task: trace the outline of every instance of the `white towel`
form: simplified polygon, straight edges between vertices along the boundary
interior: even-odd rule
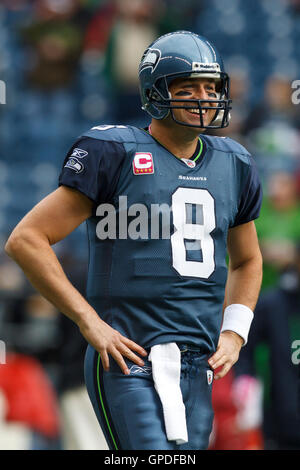
[[[152,372],[155,388],[160,398],[162,404],[166,431],[167,439],[171,441],[175,440],[178,445],[188,442],[188,438],[186,421],[185,408],[183,401],[180,385],[181,357],[181,353],[176,343],[168,343],[152,346],[148,359],[152,362]]]

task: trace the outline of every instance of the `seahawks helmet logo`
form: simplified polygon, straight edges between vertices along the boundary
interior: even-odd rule
[[[161,56],[161,51],[158,49],[154,49],[148,48],[145,52],[142,58],[140,66],[139,73],[141,73],[144,69],[149,68],[151,68],[151,73],[153,73],[157,66],[160,60]]]

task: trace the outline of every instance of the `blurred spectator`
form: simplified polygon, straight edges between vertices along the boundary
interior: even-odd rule
[[[0,265],[0,292],[0,339],[5,342],[7,349],[6,364],[0,367],[0,389],[5,398],[7,404],[5,418],[6,423],[22,424],[28,431],[28,449],[61,449],[61,441],[58,396],[57,391],[58,371],[56,365],[61,335],[58,329],[57,312],[54,306],[31,288],[20,271],[15,269],[7,257]]]
[[[35,0],[34,5],[35,12],[37,17],[42,21],[61,20],[67,20],[72,19],[80,7],[80,0]]]
[[[116,19],[118,12],[117,7],[115,1],[110,2],[106,2],[96,11],[87,27],[85,34],[84,45],[84,51],[90,51],[99,52],[99,56],[104,55],[106,50],[111,30]]]
[[[250,87],[249,76],[242,70],[236,68],[230,71],[230,93],[233,104],[233,108],[231,112],[231,117],[230,126],[226,130],[227,135],[234,139],[236,138],[239,142],[243,144],[243,133],[246,119],[248,118],[249,110],[249,91]]]
[[[298,109],[292,102],[291,98],[292,90],[290,77],[274,76],[270,76],[266,81],[264,97],[264,101],[253,110],[245,124],[245,131],[249,143],[249,147],[257,158],[257,162],[262,175],[266,177],[273,171],[284,170],[291,171],[295,171],[299,163],[300,157],[300,117]]]
[[[3,6],[5,6],[5,8],[13,10],[20,10],[22,9],[30,3],[30,1],[26,0],[2,0]]]
[[[46,20],[40,20],[24,29],[23,36],[30,48],[31,52],[30,60],[28,66],[28,78],[31,86],[44,89],[49,89],[65,87],[71,84],[76,72],[80,55],[82,35],[80,29],[73,24],[62,19],[58,19],[54,16]]]
[[[10,259],[6,258],[2,260],[0,256],[0,298],[7,297],[10,295],[15,296],[17,292],[22,290],[24,286],[25,282],[24,275],[18,267],[12,263]]]
[[[58,356],[60,347],[62,343],[62,335],[59,326],[59,320],[58,313],[54,306],[38,293],[34,292],[30,292],[16,301],[14,306],[10,313],[7,326],[10,327],[11,335],[10,340],[14,350],[31,356],[37,359],[43,366],[55,389],[57,389],[60,377],[60,366],[58,362]],[[19,328],[22,328],[22,335],[18,335]]]
[[[300,414],[298,393],[299,381],[299,365],[292,364],[292,343],[300,338],[300,316],[299,312],[300,290],[300,245],[298,244],[294,263],[284,270],[276,287],[263,293],[258,301],[248,343],[245,348],[242,348],[239,360],[235,367],[239,376],[261,377],[264,382],[264,413],[263,430],[266,449],[281,449],[285,450],[300,449]]]
[[[288,0],[288,1],[293,9],[294,12],[298,14],[300,13],[300,0]]]
[[[214,418],[213,429],[210,438],[209,450],[262,450],[264,446],[263,437],[261,430],[262,420],[262,385],[260,381],[253,377],[247,376],[236,377],[234,367],[225,377],[213,383],[213,391],[212,395],[214,414]]]
[[[249,119],[248,124],[249,129],[260,127],[269,119],[276,119],[285,120],[292,124],[296,122],[300,128],[300,118],[296,108],[293,104],[291,98],[292,91],[291,84],[291,77],[288,76],[272,75],[268,77],[265,85],[264,102],[261,106],[254,110],[252,115]]]
[[[1,435],[0,444],[0,450],[28,450],[30,447],[30,442],[32,434],[26,425],[26,424],[18,422],[8,422],[6,418],[8,406],[8,402],[2,390],[0,388],[0,437]]]
[[[61,447],[60,438],[60,424],[58,404],[55,392],[41,365],[34,358],[19,354],[9,353],[6,358],[6,364],[0,367],[0,389],[4,396],[7,404],[4,416],[4,420],[9,423],[19,423],[25,425],[32,433],[31,442],[28,447],[33,450],[59,450]]]
[[[160,34],[168,33],[168,32],[185,29],[186,30],[194,31],[201,35],[207,34],[204,31],[200,32],[196,31],[196,18],[202,14],[203,6],[203,0],[186,0],[183,2],[180,0],[164,0],[160,2],[161,10],[161,16],[159,24]]]
[[[160,13],[160,4],[157,0],[153,1],[147,0],[116,0],[115,3],[117,10],[117,14],[109,36],[105,59],[105,71],[109,83],[114,92],[115,114],[115,121],[127,124],[134,120],[140,119],[145,121],[145,115],[141,110],[138,117],[136,109],[141,109],[138,78],[137,72],[140,60],[145,49],[158,36],[157,25]]]
[[[257,230],[264,262],[263,288],[273,285],[277,282],[280,271],[292,262],[295,256],[295,249],[296,243],[300,238],[300,204],[297,193],[296,179],[293,173],[279,172],[270,175],[265,196],[263,202],[260,216],[256,223]]]

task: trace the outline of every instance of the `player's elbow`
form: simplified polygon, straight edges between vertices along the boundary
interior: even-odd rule
[[[258,270],[260,277],[260,282],[262,282],[263,274],[263,258],[261,253],[259,250],[259,254],[257,258]]]
[[[263,268],[263,259],[259,246],[258,246],[256,251],[254,255],[253,256],[252,261],[253,267],[254,265],[257,272],[262,274]]]
[[[262,254],[260,250],[259,249],[257,255],[256,260],[258,267],[262,273],[263,269],[263,259]]]
[[[257,250],[256,254],[250,259],[248,263],[248,267],[244,268],[248,270],[248,275],[258,280],[261,285],[263,273],[263,259],[261,254],[259,250]]]
[[[34,245],[35,237],[34,233],[30,230],[22,228],[16,227],[11,234],[8,239],[5,245],[5,251],[7,255],[16,260],[20,257],[26,248],[26,247]]]
[[[8,239],[5,245],[5,251],[10,258],[15,258],[17,253],[19,252],[22,246],[22,238],[23,238],[19,230],[15,229],[11,234]]]
[[[257,275],[261,275],[262,274],[263,266],[263,260],[259,247],[257,247],[257,249],[252,251],[252,253],[246,253],[246,256],[243,257],[239,259],[234,259],[234,261],[230,259],[229,267],[230,271],[234,271],[236,270],[240,271],[245,270],[257,273]]]

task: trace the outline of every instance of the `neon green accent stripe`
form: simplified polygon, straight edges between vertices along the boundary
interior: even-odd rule
[[[199,136],[200,147],[199,152],[195,159],[193,159],[194,162],[201,156],[203,148],[203,143],[201,139],[200,138]]]
[[[109,432],[116,450],[118,450],[118,448],[111,430],[110,426],[105,409],[103,402],[100,386],[99,375],[100,358],[100,354],[98,354],[97,369],[97,382],[99,395],[102,408],[106,422]]]

